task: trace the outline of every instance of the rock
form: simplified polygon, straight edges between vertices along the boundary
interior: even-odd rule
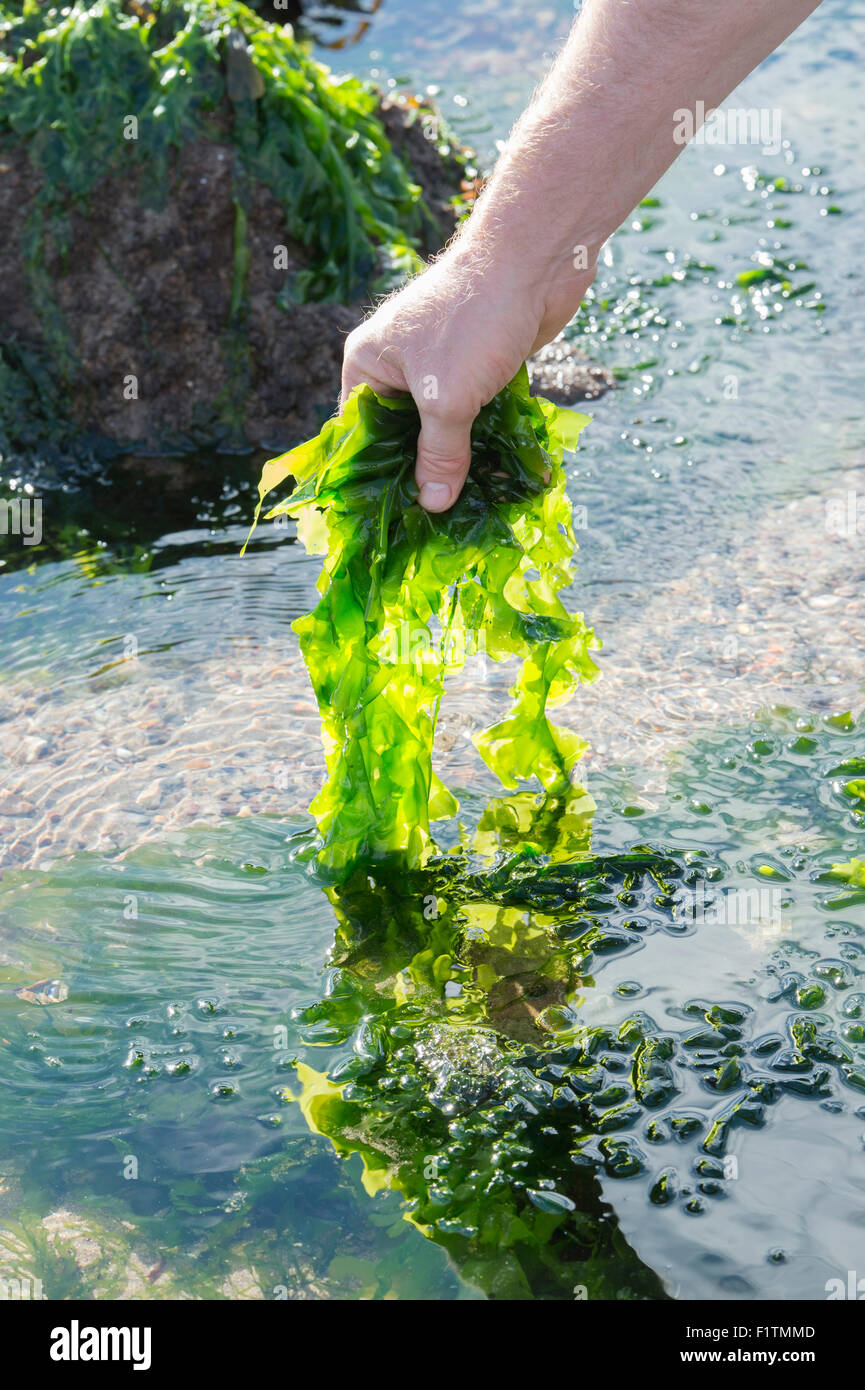
[[[68,1246],[79,1269],[85,1270],[100,1258],[100,1244],[88,1228],[87,1224],[66,1208],[61,1208],[43,1218],[42,1225],[48,1236],[49,1243],[53,1246],[59,1244]]]
[[[556,404],[568,405],[581,400],[594,399],[615,386],[614,377],[606,368],[593,363],[560,334],[553,342],[546,345],[528,361],[532,392],[547,397]]]
[[[86,207],[69,202],[69,247],[48,246],[46,256],[56,302],[68,331],[78,373],[67,405],[79,430],[124,443],[129,452],[178,452],[176,448],[220,440],[214,413],[221,394],[233,390],[231,356],[223,340],[232,297],[235,224],[232,176],[235,149],[228,141],[191,140],[179,151],[167,203],[159,212],[141,205],[139,170],[131,168],[108,175],[91,194]],[[287,236],[283,207],[264,185],[253,186],[246,225],[249,251],[244,336],[250,363],[241,426],[246,442],[276,451],[315,433],[337,403],[344,338],[365,314],[364,304],[298,303],[286,310],[276,299],[287,278],[309,264],[305,251]],[[26,270],[26,221],[41,181],[25,144],[8,149],[9,176],[0,181],[0,281],[3,285],[2,333],[41,353],[45,348],[42,323],[31,298]],[[457,193],[459,183],[440,160],[438,183]],[[132,373],[137,380],[137,398],[124,398],[124,378]],[[287,264],[274,268],[274,245],[286,246]],[[408,117],[393,105],[388,114],[389,130]],[[437,209],[444,241],[455,224]],[[141,305],[148,305],[146,336],[141,333]],[[419,134],[420,146],[428,160],[435,150]],[[176,474],[176,458],[166,462]]]
[[[26,735],[18,741],[18,750],[19,754],[18,761],[30,764],[45,755],[49,749],[48,740],[34,735]]]
[[[234,1270],[222,1283],[220,1292],[224,1298],[238,1300],[263,1300],[265,1296],[260,1286],[258,1278],[253,1270],[248,1268]]]
[[[65,1207],[56,1209],[43,1219],[42,1226],[46,1233],[50,1259],[45,1268],[45,1295],[52,1297],[52,1265],[54,1261],[63,1262],[72,1256],[80,1276],[78,1297],[119,1300],[187,1297],[185,1291],[175,1286],[164,1259],[132,1247],[132,1237],[140,1233],[129,1221],[118,1221],[105,1216],[85,1216]]]
[[[0,1302],[39,1300],[45,1297],[36,1254],[31,1244],[16,1230],[0,1228]]]
[[[61,1003],[68,997],[69,992],[68,987],[62,981],[54,979],[39,980],[30,986],[24,986],[15,990],[16,997],[30,1003],[45,1005]]]
[[[344,338],[363,317],[371,289],[387,282],[387,252],[343,283],[341,293],[355,302],[299,302],[307,273],[322,270],[315,239],[286,216],[295,199],[296,176],[289,170],[281,183],[279,154],[263,148],[261,162],[238,160],[247,108],[266,103],[275,72],[250,58],[249,35],[232,26],[208,59],[213,68],[190,77],[207,97],[189,102],[186,139],[162,169],[158,197],[154,197],[153,168],[107,142],[102,177],[71,194],[59,174],[57,188],[43,180],[43,134],[4,142],[0,200],[0,283],[4,288],[0,333],[12,356],[0,360],[15,382],[15,420],[6,426],[14,447],[69,431],[121,444],[134,471],[145,465],[154,479],[181,473],[173,456],[162,463],[151,456],[185,453],[204,447],[255,445],[277,452],[315,433],[337,403]],[[417,98],[382,94],[369,123],[378,122],[403,170],[395,195],[383,170],[368,163],[370,197],[381,200],[379,216],[401,232],[411,231],[423,256],[436,253],[455,231],[457,197],[461,213],[481,186],[469,152],[446,138],[427,138],[440,116]],[[609,375],[567,348],[537,361],[538,388],[564,402],[595,397],[611,383]],[[78,117],[75,96],[56,130],[53,168],[65,168],[63,141]],[[318,213],[322,244],[351,201],[338,197],[331,212]],[[47,276],[51,303],[36,295],[30,265],[35,254]],[[45,239],[37,253],[31,247],[34,208],[44,215]],[[38,363],[39,396],[23,385],[35,375],[32,366],[22,375],[18,358]],[[55,375],[58,332],[71,370]],[[426,216],[421,217],[408,191],[419,184]],[[308,101],[320,100],[318,79],[308,78]],[[79,98],[98,107],[100,93],[82,90]],[[294,37],[284,34],[288,64],[294,61]],[[295,141],[303,147],[306,128],[299,117]],[[326,279],[320,293],[335,293]]]

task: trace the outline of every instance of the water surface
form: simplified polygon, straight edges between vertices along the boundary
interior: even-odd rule
[[[865,333],[854,273],[861,260],[861,134],[854,74],[864,21],[853,5],[821,9],[730,101],[781,108],[784,144],[777,156],[742,147],[692,147],[610,245],[594,293],[572,330],[589,353],[617,371],[618,389],[590,405],[593,422],[571,467],[572,499],[587,509],[574,599],[604,639],[602,683],[579,694],[567,717],[594,745],[584,774],[597,803],[592,846],[603,855],[644,840],[673,855],[700,852],[735,884],[761,888],[760,864],[785,873],[783,907],[678,931],[675,905],[642,904],[653,928],[584,970],[565,1001],[588,1026],[616,1028],[637,1007],[676,1045],[677,1096],[698,1127],[651,1141],[643,1112],[628,1132],[646,1161],[632,1177],[611,1176],[600,1153],[593,1211],[627,1238],[622,1254],[604,1257],[603,1278],[627,1296],[823,1298],[825,1281],[861,1266],[862,1104],[842,1050],[855,1058],[863,904],[827,908],[833,892],[815,876],[862,847],[861,811],[831,768],[863,754],[862,731],[824,723],[833,712],[862,709],[863,534],[827,529],[827,505],[865,498],[859,380]],[[319,1073],[338,1068],[354,1044],[310,1042],[303,1012],[326,997],[334,907],[289,854],[320,771],[316,717],[289,623],[310,606],[318,566],[279,528],[265,529],[244,562],[238,559],[257,469],[250,459],[217,459],[183,473],[118,470],[53,488],[48,465],[27,475],[44,497],[46,548],[0,571],[2,821],[0,935],[4,1131],[14,1133],[0,1173],[6,1271],[28,1269],[51,1297],[118,1292],[145,1297],[478,1297],[461,1262],[403,1220],[399,1188],[368,1194],[360,1154],[338,1157],[329,1138],[309,1127],[297,1102],[296,1057]],[[517,5],[468,0],[435,9],[386,0],[355,49],[327,57],[417,91],[433,85],[453,127],[488,163],[571,18],[571,5],[548,0],[526,25]],[[502,707],[504,675],[470,666],[442,723],[440,766],[475,823],[494,788],[479,768],[469,737]],[[692,1171],[715,1118],[762,1071],[782,1083],[759,1124],[735,1127],[719,1180]],[[683,1040],[716,1005],[739,1009],[740,1079],[721,1095]],[[797,1072],[776,1068],[798,1017],[816,1020],[816,1051]],[[770,752],[753,752],[752,712],[770,702],[804,710],[770,726]],[[649,1196],[661,1170],[677,1170],[677,1200],[660,1205]],[[68,995],[42,1004],[15,993],[59,981]],[[820,731],[816,750],[795,752],[797,717]],[[382,962],[373,949],[351,967],[374,982]],[[444,979],[429,1008],[451,1015]],[[626,905],[605,908],[614,933]],[[739,279],[772,265],[779,278]]]

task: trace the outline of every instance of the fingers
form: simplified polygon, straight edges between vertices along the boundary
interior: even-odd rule
[[[356,386],[364,382],[381,395],[394,396],[407,389],[402,370],[384,359],[384,353],[378,349],[377,339],[370,337],[369,326],[373,319],[352,332],[346,340],[343,359],[339,411],[343,410],[350,394]]]
[[[472,417],[459,418],[434,416],[422,413],[417,455],[416,478],[419,489],[419,503],[430,513],[439,513],[448,510],[457,499],[467,476],[470,458]]]
[[[407,388],[399,386],[376,377],[374,373],[352,368],[343,372],[342,384],[339,401],[339,411],[342,412],[352,390],[361,383],[367,384],[381,396],[398,396]]]
[[[376,378],[374,374],[346,361],[343,368],[342,381],[339,402],[339,412],[342,412],[351,393],[359,384],[366,383],[380,395],[396,395],[400,392],[391,384],[386,383]]]

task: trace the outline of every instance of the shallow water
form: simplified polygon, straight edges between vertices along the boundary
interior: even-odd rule
[[[367,1196],[357,1155],[340,1160],[293,1103],[295,1056],[321,1072],[339,1063],[340,1046],[311,1047],[298,1013],[323,997],[322,971],[336,924],[332,906],[286,851],[320,775],[317,722],[289,623],[310,604],[317,567],[275,527],[239,562],[254,469],[243,459],[196,472],[190,506],[170,475],[84,485],[75,497],[44,490],[46,535],[85,517],[79,557],[21,568],[16,553],[0,583],[2,625],[0,970],[6,1113],[17,1137],[0,1174],[8,1234],[2,1272],[28,1269],[50,1297],[122,1290],[137,1296],[476,1297],[442,1248],[402,1220],[398,1189]],[[572,468],[573,500],[587,509],[574,599],[604,640],[602,683],[578,695],[567,716],[592,743],[584,774],[598,805],[592,846],[603,855],[640,838],[668,852],[700,849],[752,887],[755,854],[783,867],[791,845],[804,857],[782,911],[681,934],[662,926],[610,957],[573,996],[587,1025],[615,1026],[638,1005],[660,1034],[694,1031],[687,1001],[729,1002],[748,1011],[742,1054],[759,1071],[752,1044],[798,1015],[797,990],[823,982],[820,1028],[847,1047],[845,999],[857,986],[827,986],[817,967],[859,969],[862,904],[832,913],[811,873],[855,854],[863,824],[826,772],[833,758],[782,754],[753,782],[746,718],[763,703],[788,701],[816,712],[862,708],[863,533],[827,531],[827,502],[865,503],[859,365],[865,332],[851,271],[860,261],[862,190],[853,73],[864,20],[843,4],[818,13],[730,104],[781,106],[786,147],[774,157],[746,148],[692,147],[610,249],[594,297],[576,328],[589,352],[618,371],[620,388],[590,406],[593,422]],[[697,1141],[663,1140],[643,1175],[615,1179],[600,1165],[602,1191],[636,1255],[607,1260],[605,1277],[636,1293],[634,1270],[701,1297],[824,1297],[825,1280],[861,1266],[862,1100],[836,1063],[810,1096],[783,1089],[759,1127],[734,1131],[735,1172],[700,1213],[648,1200],[649,1181],[666,1164],[690,1172]],[[514,4],[453,3],[448,24],[426,22],[422,7],[387,0],[349,63],[440,87],[446,114],[488,159],[572,14],[566,3],[543,5],[525,32]],[[440,765],[474,821],[491,787],[468,740],[501,706],[504,676],[469,667],[442,722]],[[790,298],[745,289],[735,278],[767,254],[797,269]],[[680,815],[668,757],[697,733],[689,802],[721,807]],[[720,1104],[690,1064],[680,1064],[684,1104],[706,1129]],[[14,993],[45,979],[63,982],[68,998],[40,1005]],[[828,734],[863,754],[862,730]],[[729,770],[712,763],[714,738],[735,758]],[[803,977],[774,1001],[775,983]],[[639,1117],[633,1137],[653,1153]],[[779,176],[801,192],[769,189]]]

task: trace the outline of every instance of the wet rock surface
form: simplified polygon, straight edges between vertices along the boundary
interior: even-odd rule
[[[547,397],[557,404],[567,406],[583,400],[592,400],[615,386],[615,380],[608,368],[591,362],[589,358],[561,336],[544,347],[528,361],[533,393]]]

